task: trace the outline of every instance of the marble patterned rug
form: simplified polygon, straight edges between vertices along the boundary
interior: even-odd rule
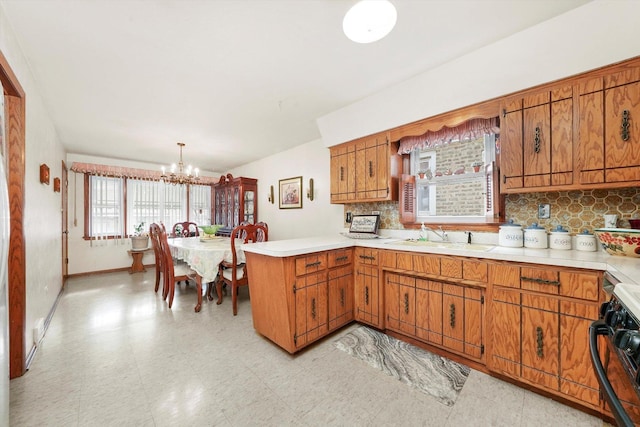
[[[448,406],[453,406],[470,372],[470,368],[406,343],[364,326],[360,326],[353,331],[348,333],[334,342],[336,347],[352,356],[362,360],[371,366],[435,398],[440,402]]]

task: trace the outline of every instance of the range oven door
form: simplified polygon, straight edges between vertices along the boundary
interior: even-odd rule
[[[626,371],[610,338],[610,329],[603,319],[592,323],[589,330],[590,357],[605,401],[615,419],[618,426],[631,427],[640,425],[640,399]],[[605,358],[603,363],[602,356]]]

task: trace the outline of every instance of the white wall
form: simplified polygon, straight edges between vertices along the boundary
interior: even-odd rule
[[[65,152],[57,135],[48,111],[39,94],[39,89],[33,77],[1,7],[0,8],[0,48],[20,83],[26,94],[26,133],[24,226],[26,260],[26,313],[25,354],[29,352],[33,344],[32,330],[38,319],[47,317],[62,286],[61,233],[61,193],[53,192],[53,177],[61,177],[61,163],[65,158]],[[39,165],[45,163],[50,167],[51,182],[49,186],[39,183]]]
[[[294,148],[235,169],[230,172],[235,176],[244,176],[258,179],[258,220],[267,222],[269,229],[269,240],[278,240],[339,233],[343,228],[343,205],[330,205],[330,153],[321,140],[316,140]],[[278,181],[284,179],[298,176],[303,176],[303,197],[302,209],[279,209],[278,198]],[[310,201],[305,197],[310,177],[314,179],[314,200]],[[274,185],[275,204],[268,203],[268,193],[270,185]]]
[[[640,0],[597,0],[459,58],[320,118],[317,121],[325,146],[330,146],[504,95],[634,57],[640,55]],[[497,22],[485,25],[501,25]]]

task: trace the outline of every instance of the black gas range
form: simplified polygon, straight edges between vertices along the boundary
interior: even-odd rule
[[[610,300],[602,305],[600,313],[600,319],[592,324],[590,330],[590,349],[592,362],[605,399],[616,421],[619,426],[634,426],[640,423],[640,285],[617,283],[611,275],[604,281],[613,284],[613,290]]]

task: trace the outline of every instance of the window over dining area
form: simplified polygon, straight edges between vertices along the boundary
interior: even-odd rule
[[[121,176],[116,177],[89,173],[84,173],[84,210],[85,214],[84,239],[103,239],[128,237],[134,233],[136,224],[144,223],[144,231],[154,222],[163,222],[168,229],[177,222],[190,221],[205,225],[211,224],[211,202],[212,186],[208,184],[173,185],[159,180]]]

